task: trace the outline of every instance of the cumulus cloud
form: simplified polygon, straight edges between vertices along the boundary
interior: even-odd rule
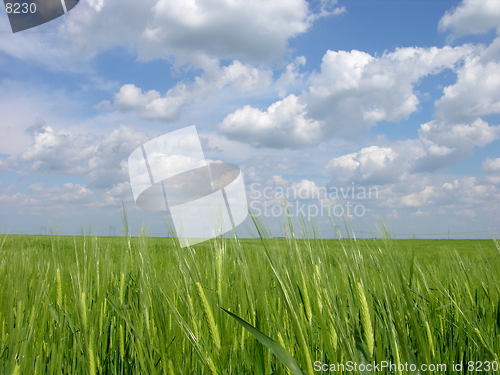
[[[443,31],[450,30],[457,36],[472,34],[477,34],[484,33],[492,29],[500,30],[500,3],[496,0],[464,0],[460,5],[446,12],[439,22],[439,29]]]
[[[401,219],[401,217],[397,211],[398,210],[394,210],[389,214],[388,213],[387,218],[391,220],[397,220]]]
[[[245,165],[245,170],[255,170],[261,172],[283,171],[287,170],[290,171],[298,167],[298,162],[297,158],[283,157],[276,157],[269,155],[258,155],[250,158],[246,160]]]
[[[500,208],[500,187],[489,184],[484,180],[478,180],[474,177],[464,177],[454,181],[452,189],[445,190],[449,197],[441,199],[446,199],[446,202],[453,202],[449,205],[450,209],[455,209],[454,214],[473,218],[477,216],[480,211],[485,215],[489,213],[497,213]]]
[[[422,138],[428,139],[431,138],[442,144],[448,144],[452,146],[458,145],[458,148],[465,149],[471,146],[478,146],[483,147],[499,138],[500,134],[500,125],[492,126],[480,119],[478,119],[471,124],[458,124],[450,126],[443,130],[439,125],[435,126],[422,126],[421,128]]]
[[[124,47],[144,61],[161,58],[202,69],[202,73],[191,81],[178,83],[168,91],[144,90],[132,83],[123,85],[110,100],[100,103],[97,107],[135,113],[144,120],[176,121],[187,106],[212,96],[220,90],[238,94],[267,89],[275,90],[281,100],[259,107],[246,105],[226,116],[219,125],[220,134],[204,134],[204,147],[222,160],[232,159],[242,163],[246,181],[264,181],[273,173],[295,173],[307,169],[298,157],[271,150],[257,156],[254,148],[296,149],[314,146],[339,136],[353,139],[381,121],[400,122],[419,110],[420,104],[416,88],[423,77],[450,69],[457,74],[456,82],[444,88],[442,97],[436,103],[436,119],[421,125],[416,139],[394,142],[386,141],[332,158],[329,141],[322,149],[314,149],[313,158],[320,159],[334,182],[381,185],[381,199],[369,204],[387,209],[387,218],[430,215],[434,205],[451,214],[473,218],[484,210],[500,209],[500,159],[485,159],[482,165],[483,176],[445,179],[431,172],[472,155],[474,147],[483,147],[500,138],[500,126],[490,125],[483,116],[500,113],[499,69],[500,37],[487,47],[466,45],[457,47],[401,48],[378,56],[355,50],[325,52],[319,72],[304,74],[305,56],[298,57],[284,68],[280,77],[273,83],[273,72],[261,66],[281,59],[291,38],[307,31],[317,18],[344,12],[332,1],[321,1],[318,9],[304,0],[251,1],[147,0],[140,2],[115,2],[107,0],[82,0],[77,12],[72,12],[63,18],[54,34],[39,35],[35,32],[11,36],[11,41],[0,40],[0,50],[20,59],[40,61],[67,70],[69,57],[89,58],[116,46]],[[75,203],[97,207],[132,200],[126,161],[131,151],[147,140],[146,135],[124,126],[104,136],[71,132],[50,121],[52,128],[39,121],[22,136],[32,141],[29,147],[0,160],[0,169],[17,169],[21,175],[35,173],[46,175],[77,174],[85,177],[88,186],[69,184],[48,189],[38,184],[31,185],[26,194],[6,189],[0,195],[0,202],[45,207]],[[498,27],[498,1],[465,1],[443,17],[439,27],[458,35],[480,33]],[[294,181],[275,174],[265,184],[277,192],[279,187],[287,187],[308,199],[316,197],[322,188],[316,181],[299,177]],[[0,143],[5,151],[15,136]],[[5,109],[12,105],[1,99]]]
[[[456,162],[472,155],[474,147],[483,147],[500,138],[500,125],[492,126],[480,119],[476,119],[474,122],[467,124],[451,124],[434,120],[421,126],[419,130],[419,138],[426,152],[424,156],[416,159],[412,162],[414,172],[436,170],[450,163]]]
[[[500,163],[495,159],[486,159],[483,165],[484,176],[480,179],[473,177],[462,177],[440,183],[444,176],[438,176],[431,174],[412,174],[378,189],[377,199],[362,201],[367,209],[376,209],[380,212],[386,212],[386,216],[390,219],[399,219],[403,217],[420,217],[433,215],[438,210],[440,215],[448,213],[473,218],[482,212],[486,214],[500,208],[500,186],[494,185],[496,181],[488,180],[485,176],[497,176],[500,169]],[[324,200],[325,204],[335,203],[335,199],[330,203],[328,184],[325,189],[315,181],[304,179],[297,181],[285,178],[280,175],[274,175],[262,185],[254,186],[248,196],[254,200],[259,198],[273,204],[279,204],[285,198],[289,202],[300,199]],[[358,183],[353,181],[353,184],[339,185],[344,189],[363,189]],[[376,152],[386,155],[392,152],[389,150],[376,150]],[[351,198],[350,192],[347,198]],[[261,195],[255,192],[260,191]]]
[[[160,119],[173,121],[177,118],[180,108],[185,105],[189,98],[187,96],[183,87],[179,85],[175,91],[170,90],[165,97],[161,97],[160,93],[156,90],[152,90],[143,93],[141,89],[132,84],[126,84],[121,87],[118,93],[115,94],[114,106],[125,111],[134,111],[141,117],[147,119]],[[102,107],[103,102],[98,105]]]
[[[455,211],[455,214],[460,216],[464,216],[472,218],[476,217],[477,215],[475,211],[471,209],[461,209],[463,210],[459,210]]]
[[[35,123],[40,124],[46,119],[56,126],[64,125],[71,126],[81,119],[83,105],[64,90],[54,89],[51,84],[47,85],[42,83],[35,85],[28,80],[23,81],[7,75],[2,78],[0,82],[0,154],[18,154],[26,150],[31,143],[31,135],[27,133],[26,129]],[[8,39],[0,36],[0,40]]]
[[[72,212],[67,208],[72,206],[87,207],[94,207],[119,206],[123,202],[133,201],[133,195],[129,182],[123,182],[116,185],[106,191],[100,191],[91,189],[87,186],[70,183],[65,183],[60,186],[56,186],[47,188],[41,183],[30,184],[25,192],[21,192],[17,187],[13,186],[4,189],[0,193],[0,202],[6,206],[14,207],[18,210],[22,210],[34,213],[36,212],[41,213],[50,210],[56,211],[61,214],[66,214]]]
[[[7,158],[0,159],[0,168],[5,170],[13,167],[24,166],[22,172],[24,174],[36,171],[41,174],[79,174],[83,172],[84,165],[84,161],[88,159],[94,151],[95,147],[96,137],[91,134],[82,134],[78,136],[76,134],[63,130],[58,131],[49,126],[40,118],[36,124],[28,128],[26,131],[32,138],[32,142],[28,149],[23,152],[19,155],[12,155]]]
[[[418,208],[419,210],[424,207],[433,208],[439,208],[439,213],[444,214],[449,210],[453,211],[455,215],[475,217],[478,211],[487,212],[493,212],[499,208],[500,188],[489,181],[484,179],[479,180],[475,177],[463,177],[441,184],[437,184],[435,178],[431,179],[420,176],[412,176],[411,182],[406,184],[402,183],[390,186],[385,194],[391,196],[389,207],[398,207],[402,209]],[[423,180],[425,187],[421,187],[419,180]]]
[[[474,177],[469,176],[457,179],[449,183],[445,183],[440,190],[440,202],[458,202],[465,205],[478,207],[493,204],[497,206],[500,196],[500,189],[493,185],[487,183]]]
[[[266,181],[265,184],[253,184],[249,193],[249,196],[252,201],[260,200],[270,202],[273,204],[284,204],[285,202],[293,202],[299,200],[317,200],[323,198],[327,195],[327,190],[318,186],[314,180],[302,179],[298,182],[291,179],[284,178],[280,175],[274,175]]]
[[[163,96],[156,89],[144,92],[133,84],[123,85],[115,95],[113,106],[107,101],[99,103],[95,108],[100,109],[116,108],[125,111],[131,111],[136,113],[142,118],[152,120],[158,120],[173,121],[177,119],[182,108],[193,103],[197,99],[204,98],[213,93],[228,86],[240,93],[260,89],[264,89],[272,84],[272,71],[253,67],[236,60],[227,66],[214,68],[195,78],[194,82],[188,84],[178,83]]]
[[[175,0],[159,0],[153,8],[152,15],[147,27],[142,34],[139,49],[139,56],[142,60],[175,55],[183,59],[191,55],[196,55],[188,59],[201,61],[211,57],[222,59],[241,57],[248,61],[260,63],[278,58],[286,51],[288,39],[308,30],[313,21],[320,16],[340,13],[334,8],[328,11],[323,7],[319,13],[313,13],[305,0],[279,0],[271,2],[264,0],[234,2],[227,0],[220,0],[211,2]]]
[[[447,46],[443,48],[401,48],[377,58],[366,53],[354,50],[350,52],[340,51],[328,51],[323,58],[321,72],[310,77],[310,87],[308,93],[304,95],[304,100],[307,104],[308,115],[313,118],[326,121],[325,133],[329,137],[335,134],[357,134],[380,121],[398,122],[418,110],[419,101],[414,91],[414,86],[425,76],[438,73],[444,69],[454,68],[456,63],[472,51],[470,46],[452,47]]]
[[[419,130],[419,138],[390,143],[383,147],[375,145],[363,148],[356,152],[332,158],[326,165],[326,169],[332,176],[331,184],[336,181],[345,182],[353,181],[358,183],[384,185],[399,182],[410,175],[426,172],[433,172],[451,163],[455,163],[472,155],[474,147],[484,147],[500,138],[500,125],[492,126],[481,119],[477,119],[469,124],[450,124],[434,120],[421,126]],[[490,168],[489,163],[483,164],[484,168]]]
[[[299,198],[302,199],[317,199],[321,197],[324,193],[320,191],[318,187],[315,182],[306,179],[302,179],[301,181],[297,183],[293,182],[291,191],[290,198],[295,199]]]
[[[266,63],[281,58],[287,47],[289,39],[307,31],[315,20],[320,17],[341,14],[343,9],[335,6],[335,1],[325,1],[320,9],[312,9],[306,0],[244,1],[218,0],[209,2],[197,0],[145,0],[139,1],[81,0],[77,9],[65,16],[57,26],[49,23],[37,29],[43,33],[20,33],[0,40],[0,50],[19,59],[41,62],[54,69],[73,70],[75,65],[69,62],[89,58],[115,47],[122,47],[137,54],[139,60],[146,61],[159,58],[172,59],[179,65],[189,64],[203,69],[219,60],[239,58],[252,63]]]
[[[495,185],[500,186],[500,158],[490,159],[492,158],[486,158],[482,164],[482,170],[484,174],[484,178],[485,182],[491,184]]]
[[[378,189],[377,199],[362,200],[363,204],[367,210],[376,210],[391,220],[412,217],[427,217],[438,213],[467,217],[472,219],[482,214],[489,215],[499,208],[500,196],[500,186],[495,186],[494,181],[488,180],[484,176],[494,176],[500,169],[500,163],[495,159],[486,159],[483,164],[484,177],[480,179],[473,177],[462,177],[455,179],[447,179],[442,175],[438,176],[430,173],[422,174],[405,174],[402,178],[390,180],[393,181]],[[338,203],[336,199],[330,199],[328,185],[324,188],[315,181],[308,179],[300,179],[296,181],[286,178],[281,175],[274,175],[263,184],[253,185],[249,195],[251,201],[267,202],[267,204],[283,204],[283,198],[294,205],[296,200],[313,200],[312,204],[320,202],[329,205]],[[367,149],[358,154],[353,153],[344,165],[352,173],[353,167],[356,172],[361,174],[362,170],[356,169],[371,163],[374,168],[390,165],[391,160],[398,160],[401,149],[385,147]],[[363,189],[363,185],[354,180],[352,185],[349,180],[339,185],[343,189]],[[337,160],[337,164],[331,162],[331,167],[337,170],[342,166],[341,160]],[[355,165],[350,166],[353,160]],[[346,195],[351,198],[350,192]],[[356,165],[361,159],[362,163]]]
[[[149,140],[143,133],[135,131],[132,127],[122,125],[113,131],[96,145],[94,152],[88,160],[83,174],[87,181],[89,187],[102,189],[110,187],[118,183],[129,180],[127,160],[131,152],[138,147]]]
[[[500,171],[500,158],[490,159],[492,158],[487,158],[482,164],[482,168],[485,173],[499,173]]]
[[[471,56],[465,60],[465,63],[457,71],[457,82],[444,88],[442,97],[436,101],[436,114],[438,118],[448,121],[466,121],[482,116],[496,113],[500,113],[500,63],[497,61],[483,61],[482,56]]]
[[[282,100],[275,103],[268,107],[266,111],[261,111],[248,105],[228,115],[222,122],[219,127],[220,131],[231,139],[249,143],[256,147],[287,148],[299,148],[310,145],[317,144],[321,139],[321,129],[323,125],[321,122],[307,118],[305,109],[306,105],[299,102],[298,97],[292,94]]]
[[[50,22],[40,26],[30,32],[18,33],[11,35],[7,38],[0,38],[0,50],[11,56],[21,60],[39,63],[52,70],[63,70],[70,71],[79,70],[82,66],[82,60],[92,57],[100,52],[116,46],[127,48],[131,50],[135,48],[138,39],[145,28],[156,0],[144,0],[140,2],[128,1],[124,2],[104,0],[82,0],[75,10],[60,18],[59,22]],[[8,22],[6,18],[1,17],[0,21]]]
[[[431,198],[436,195],[436,188],[433,186],[426,186],[422,191],[414,193],[409,194],[401,198],[399,206],[402,207],[420,207],[425,206],[432,203]]]
[[[295,58],[295,60],[287,65],[284,71],[274,84],[274,86],[278,91],[279,97],[285,97],[287,90],[299,87],[303,82],[305,75],[304,73],[300,73],[300,68],[306,64],[306,59],[303,55]]]
[[[13,155],[0,159],[0,169],[6,170],[14,168],[20,168],[19,174],[24,175],[32,173],[37,173],[41,175],[83,175],[86,179],[90,188],[111,188],[114,184],[128,180],[128,172],[126,160],[133,150],[148,140],[144,134],[135,131],[130,127],[121,125],[119,129],[115,129],[106,137],[98,137],[92,134],[77,134],[63,130],[55,130],[40,121],[26,131],[32,136],[32,143],[27,150],[18,155]]]
[[[127,201],[133,201],[133,195],[131,186],[129,182],[122,182],[113,187],[109,190],[105,192],[104,197],[104,203],[100,204],[101,205],[115,206]]]
[[[410,214],[411,216],[420,217],[430,216],[432,214],[429,212],[423,211],[419,209],[419,210]]]
[[[4,189],[0,195],[0,202],[6,205],[10,205],[25,209],[38,211],[44,209],[63,208],[69,204],[91,204],[95,197],[94,193],[86,187],[78,184],[67,183],[62,185],[49,188],[44,188],[42,183],[30,184],[26,193],[22,193],[14,189]]]
[[[425,76],[438,73],[444,69],[451,68],[473,51],[472,46],[463,46],[452,48],[448,46],[442,48],[401,48],[380,57],[375,57],[360,51],[329,51],[324,55],[320,72],[309,76],[309,88],[299,96],[291,95],[273,104],[265,112],[247,105],[227,116],[218,128],[230,138],[249,142],[255,145],[280,148],[285,147],[297,148],[313,145],[337,135],[350,137],[357,136],[380,121],[398,122],[418,110],[419,101],[413,87]],[[257,126],[249,127],[255,122]]]
[[[372,183],[393,181],[400,175],[401,171],[397,164],[398,155],[393,149],[388,147],[371,146],[362,149],[358,152],[353,153],[334,158],[329,161],[326,168],[337,180],[342,182],[355,181],[361,181],[365,183]]]

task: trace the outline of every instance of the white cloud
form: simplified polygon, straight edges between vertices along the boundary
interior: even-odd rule
[[[402,207],[420,207],[425,206],[432,202],[431,200],[436,194],[436,187],[432,186],[426,186],[422,191],[414,193],[409,194],[401,198],[399,206]]]
[[[448,124],[434,120],[421,126],[419,130],[419,138],[390,143],[383,147],[375,145],[363,148],[359,151],[333,158],[326,164],[326,170],[332,175],[332,181],[347,182],[351,181],[364,184],[378,184],[383,185],[399,182],[411,175],[426,172],[431,172],[441,168],[451,163],[455,163],[472,155],[474,147],[483,147],[500,138],[500,126],[491,126],[482,120],[478,119],[470,124]],[[495,178],[492,174],[489,178]]]
[[[419,133],[419,138],[389,143],[382,147],[376,145],[363,148],[357,152],[332,158],[325,167],[332,177],[332,183],[336,181],[347,182],[351,181],[364,184],[379,184],[383,185],[399,182],[412,175],[427,172],[433,172],[449,164],[456,163],[472,155],[475,147],[483,147],[495,141],[500,139],[500,125],[492,126],[479,118],[471,123],[464,123],[452,124],[435,120],[420,126]],[[496,181],[496,174],[490,172],[485,178]],[[490,161],[483,163],[485,170],[490,171]]]
[[[299,148],[318,143],[321,139],[321,133],[322,123],[311,119],[306,118],[305,104],[299,103],[297,96],[291,94],[282,100],[272,104],[265,112],[250,106],[246,106],[228,115],[222,122],[219,127],[220,131],[232,139],[249,143],[257,147],[286,148]]]
[[[18,155],[12,155],[8,158],[0,159],[0,168],[5,169],[21,166],[25,166],[22,171],[24,175],[31,172],[37,172],[41,174],[79,174],[83,172],[83,163],[91,156],[95,149],[96,136],[89,134],[82,134],[78,136],[70,132],[62,130],[57,131],[46,125],[44,121],[40,121],[26,130],[32,136],[32,143],[25,151]]]
[[[473,217],[471,210],[479,216],[479,211],[490,216],[500,208],[500,160],[487,158],[482,164],[483,176],[480,178],[463,176],[458,178],[450,179],[442,174],[426,171],[415,172],[411,170],[412,163],[417,159],[416,155],[422,153],[428,157],[427,153],[420,140],[409,140],[402,142],[396,142],[389,146],[383,147],[374,146],[365,148],[358,152],[335,158],[329,162],[327,168],[332,175],[332,179],[328,185],[333,185],[341,182],[365,185],[370,184],[382,184],[379,188],[379,199],[372,201],[378,211],[387,210],[386,217],[395,219],[399,216],[420,216],[432,214],[435,209],[441,214],[459,212],[455,214]],[[363,169],[369,170],[367,160],[371,161],[375,171],[380,168],[379,174],[384,177],[374,181],[368,172],[363,180]],[[412,207],[418,211],[411,212]],[[389,155],[395,155],[392,160]],[[362,154],[366,156],[363,161]]]
[[[486,183],[496,185],[500,187],[500,158],[490,159],[492,158],[488,158],[483,161],[482,165],[482,169],[484,174],[484,179]]]
[[[90,134],[76,134],[72,132],[61,130],[55,130],[41,123],[28,129],[32,137],[32,143],[27,150],[19,154],[0,159],[0,168],[5,170],[16,167],[21,167],[20,175],[26,175],[33,172],[43,175],[83,175],[87,180],[89,188],[109,188],[118,183],[128,180],[128,172],[126,160],[131,152],[137,147],[147,141],[147,137],[143,134],[134,131],[131,127],[121,126],[113,131],[106,137],[100,137]]]
[[[160,119],[173,121],[177,118],[180,109],[189,99],[185,92],[185,85],[177,85],[175,89],[170,90],[165,97],[161,97],[159,91],[153,90],[143,93],[141,89],[132,84],[126,84],[121,87],[119,92],[115,94],[115,99],[114,103],[115,107],[125,111],[134,111],[141,117],[147,119]]]
[[[297,148],[310,146],[327,140],[333,136],[352,136],[382,120],[398,122],[418,110],[419,101],[413,89],[423,77],[449,68],[457,71],[457,83],[445,88],[443,97],[436,102],[437,119],[421,125],[418,138],[365,148],[355,153],[334,158],[328,164],[327,169],[332,175],[332,180],[379,184],[395,183],[414,173],[433,171],[471,156],[475,147],[483,147],[500,138],[500,126],[492,126],[478,116],[500,112],[500,91],[497,83],[500,72],[498,63],[492,60],[495,48],[494,43],[487,48],[468,45],[452,48],[402,48],[377,58],[360,51],[328,51],[324,57],[320,72],[311,75],[309,79],[309,89],[298,96],[291,95],[273,104],[265,112],[248,105],[227,116],[219,126],[220,131],[231,139],[248,143],[256,147]],[[307,129],[303,133],[297,136],[297,129]]]
[[[132,127],[121,125],[119,128],[114,130],[107,136],[99,140],[94,152],[88,160],[83,174],[87,181],[89,187],[96,188],[108,188],[118,183],[129,180],[127,159],[132,151],[149,140],[143,133],[135,131]]]
[[[39,63],[52,70],[66,70],[73,71],[76,65],[71,64],[67,64],[69,58],[67,49],[63,48],[59,48],[49,41],[53,36],[46,33],[40,33],[24,32],[11,34],[11,30],[7,16],[1,13],[0,20],[0,31],[6,30],[1,34],[0,43],[0,51],[10,56],[20,60]],[[50,27],[52,25],[46,24]]]
[[[290,185],[291,181],[285,179],[280,175],[273,175],[267,182],[266,184],[269,186],[273,186],[286,187]]]
[[[270,2],[265,0],[245,1],[220,0],[209,2],[190,0],[159,0],[153,8],[153,15],[142,35],[139,48],[139,57],[146,60],[159,57],[178,56],[182,59],[196,60],[200,61],[215,57],[221,59],[240,57],[252,62],[264,62],[281,57],[286,50],[289,39],[308,30],[312,22],[317,18],[318,14],[313,14],[305,0],[278,0]],[[334,9],[331,13],[319,12],[323,15],[335,14]]]
[[[455,214],[459,215],[472,217],[479,211],[487,212],[494,211],[495,207],[499,207],[500,191],[499,187],[495,186],[484,179],[478,180],[474,177],[463,177],[437,185],[427,185],[430,183],[436,183],[440,176],[431,176],[414,175],[410,178],[411,183],[401,183],[391,186],[389,190],[392,192],[391,199],[392,203],[402,208],[438,207],[440,214],[444,214],[448,210],[454,210]],[[426,182],[425,188],[421,188],[418,180]],[[417,189],[421,189],[416,192],[411,192]]]
[[[396,143],[390,147],[381,147],[376,145],[364,148],[357,152],[345,155],[331,159],[326,166],[327,171],[332,175],[332,181],[349,182],[355,182],[365,184],[384,184],[393,183],[401,179],[409,169],[409,158],[416,157],[416,155],[420,155],[422,151],[414,142],[408,141],[404,143]]]
[[[231,140],[217,132],[210,132],[199,130],[199,135],[202,142],[202,147],[206,158],[218,159],[237,164],[241,166],[249,160],[255,160],[252,164],[256,167],[265,163],[265,159],[259,159],[262,154],[256,156],[256,150],[249,145],[236,141]],[[271,155],[281,160],[284,157],[278,152],[280,151],[269,150]],[[271,161],[271,166],[276,166],[282,163],[280,160]]]
[[[306,59],[303,55],[295,58],[295,61],[287,65],[284,71],[274,84],[274,86],[279,93],[278,95],[281,97],[285,97],[288,89],[289,90],[292,88],[296,88],[301,85],[304,79],[305,74],[299,72],[301,66],[304,66],[306,63]]]
[[[39,211],[43,209],[62,208],[69,204],[90,204],[95,197],[94,193],[84,186],[78,184],[66,183],[61,186],[57,186],[49,188],[44,188],[42,183],[36,183],[29,185],[27,193],[22,193],[14,189],[5,189],[0,196],[0,202],[6,205],[14,206],[30,210]]]
[[[319,189],[315,182],[303,178],[300,182],[292,184],[292,189],[290,190],[291,194],[290,199],[317,199],[322,197],[322,194]]]
[[[234,139],[249,142],[254,145],[281,148],[286,147],[297,148],[309,146],[330,139],[334,136],[355,137],[382,120],[398,122],[418,110],[419,101],[414,91],[414,87],[420,79],[430,74],[436,74],[446,68],[454,68],[455,64],[473,51],[472,46],[450,47],[441,48],[401,48],[377,58],[360,51],[329,51],[324,55],[320,73],[313,73],[309,78],[309,88],[298,97],[291,95],[273,104],[265,112],[247,105],[227,116],[219,127],[221,132]],[[253,128],[249,124],[258,124]]]
[[[420,217],[430,216],[432,214],[430,213],[425,211],[421,211],[419,208],[419,210],[410,214],[411,216]]]
[[[476,217],[477,215],[475,211],[471,209],[464,209],[456,211],[455,210],[455,214],[460,216],[464,216],[472,218]]]
[[[412,162],[414,172],[425,171],[432,171],[441,168],[450,163],[455,163],[464,158],[472,156],[474,147],[483,147],[500,138],[500,125],[492,126],[479,118],[469,124],[451,124],[434,120],[421,126],[419,130],[419,139],[426,151],[425,155],[415,159]]]
[[[104,203],[99,205],[115,206],[121,204],[121,202],[129,201],[133,201],[133,195],[130,183],[128,182],[122,182],[124,183],[119,183],[104,194]]]
[[[246,65],[236,60],[228,66],[222,67],[215,67],[201,76],[195,78],[194,82],[188,84],[178,83],[163,96],[157,90],[144,91],[132,84],[123,85],[119,92],[115,94],[113,106],[107,101],[102,102],[97,105],[96,109],[108,109],[114,107],[124,111],[131,111],[135,112],[144,119],[173,121],[177,119],[182,108],[193,103],[196,99],[200,99],[228,86],[240,93],[244,93],[248,91],[267,88],[272,82],[272,71],[265,69],[261,69]]]
[[[493,205],[497,205],[500,198],[500,188],[490,184],[483,180],[477,180],[476,177],[463,177],[453,181],[452,183],[444,184],[442,191],[441,190],[439,201],[442,202],[448,203],[452,202],[459,203],[468,207],[482,207],[483,210]]]
[[[54,34],[25,33],[0,39],[0,50],[20,59],[40,61],[57,69],[70,69],[69,60],[86,65],[85,59],[117,46],[122,46],[142,60],[166,58],[178,69],[201,68],[202,72],[191,81],[181,81],[170,89],[143,90],[138,83],[114,87],[115,96],[97,106],[117,111],[84,120],[78,128],[103,126],[98,135],[76,130],[70,116],[50,118],[40,107],[67,108],[68,102],[52,96],[32,95],[14,109],[18,114],[13,122],[14,101],[9,100],[8,89],[0,101],[2,136],[0,149],[10,157],[0,158],[0,169],[17,168],[23,174],[35,173],[47,175],[80,174],[87,180],[87,186],[68,184],[54,188],[32,185],[26,193],[4,190],[0,195],[0,201],[26,207],[31,206],[64,208],[73,203],[83,206],[98,207],[132,201],[126,159],[131,150],[149,139],[129,126],[102,133],[109,123],[119,124],[131,112],[146,120],[174,121],[187,114],[186,107],[205,114],[203,110],[215,103],[212,116],[202,124],[211,126],[232,110],[219,125],[220,133],[201,134],[205,150],[213,159],[236,162],[245,171],[245,181],[268,181],[265,186],[294,188],[308,199],[321,190],[319,182],[313,181],[318,165],[327,165],[326,170],[336,182],[380,185],[380,199],[366,202],[367,210],[380,209],[380,214],[392,219],[442,212],[469,217],[481,217],[482,211],[500,209],[500,159],[487,159],[482,163],[483,174],[480,178],[452,176],[448,178],[432,171],[472,155],[474,147],[483,147],[500,138],[500,128],[482,116],[500,113],[499,68],[500,37],[487,47],[466,45],[453,48],[401,48],[378,56],[359,51],[329,51],[324,55],[320,70],[312,74],[305,73],[305,56],[298,57],[285,67],[273,84],[273,72],[265,67],[283,66],[281,61],[290,39],[306,31],[318,17],[343,12],[333,1],[321,1],[324,7],[312,11],[313,3],[302,0],[253,1],[147,0],[140,3],[105,0],[81,0],[78,10],[60,19]],[[443,96],[436,103],[436,119],[421,125],[418,138],[395,142],[377,136],[377,146],[353,148],[350,143],[348,155],[338,154],[346,142],[339,137],[355,138],[381,121],[399,122],[420,110],[418,85],[422,78],[445,70],[450,69],[457,74],[456,82],[443,89]],[[497,16],[486,8],[497,3],[466,1],[443,17],[441,27],[457,34],[481,32],[499,25],[488,20]],[[310,147],[311,159],[305,164],[296,151],[283,153],[283,148],[297,148]],[[37,116],[45,118],[51,127],[39,124],[24,132]],[[154,124],[139,120],[135,123],[150,126],[149,132],[162,131]],[[274,99],[261,107],[263,97],[276,94],[281,100]]]
[[[51,23],[38,27],[35,32],[14,34],[6,38],[0,38],[0,50],[16,58],[40,62],[54,70],[74,70],[76,62],[90,58],[114,47],[123,47],[137,54],[139,60],[146,61],[159,58],[174,59],[177,65],[189,64],[203,70],[218,60],[238,58],[253,63],[267,63],[281,58],[287,49],[289,39],[307,31],[314,21],[320,17],[342,14],[341,9],[334,6],[335,1],[323,2],[326,6],[314,12],[306,0],[263,0],[245,1],[215,0],[210,2],[198,0],[143,0],[139,1],[81,0],[77,8],[62,18],[57,24]],[[1,22],[8,23],[7,17],[2,17]]]
[[[126,48],[130,50],[137,48],[137,43],[146,26],[156,0],[127,1],[91,0],[81,0],[77,8],[55,22],[49,22],[27,32],[13,34],[0,38],[0,50],[13,57],[21,60],[39,63],[52,70],[78,71],[84,66],[87,58],[91,58],[101,52],[116,46]],[[7,17],[2,17],[0,21],[7,23]]]
[[[24,210],[31,213],[43,213],[48,210],[57,212],[64,215],[70,214],[73,210],[68,210],[68,206],[93,207],[120,206],[122,202],[129,202],[133,201],[133,195],[129,182],[123,182],[114,186],[106,192],[101,192],[89,189],[89,187],[71,183],[64,183],[64,185],[45,188],[42,183],[37,183],[29,185],[26,192],[21,192],[15,185],[5,189],[0,193],[0,202],[6,206],[14,207],[18,210]]]
[[[436,74],[446,68],[453,68],[458,61],[471,52],[471,47],[467,46],[451,48],[447,46],[443,48],[401,48],[377,58],[366,53],[354,50],[350,52],[340,51],[328,51],[323,58],[321,72],[310,77],[310,88],[303,101],[307,103],[308,115],[312,118],[326,121],[326,136],[330,137],[334,134],[358,135],[361,131],[370,127],[382,120],[396,122],[406,118],[418,109],[419,101],[414,91],[414,87],[420,79],[430,74]]]
[[[500,138],[500,126],[491,126],[482,120],[478,119],[470,124],[447,124],[435,120],[420,126],[419,139],[412,139],[390,143],[383,147],[375,145],[363,148],[357,152],[348,154],[333,158],[326,164],[326,169],[331,175],[332,179],[331,184],[337,181],[384,185],[400,182],[412,176],[422,173],[435,171],[451,163],[455,163],[472,155],[474,147],[483,147]],[[490,169],[495,163],[486,160],[483,165],[488,181],[496,181],[498,175]]]
[[[296,158],[282,157],[275,157],[268,155],[258,155],[252,157],[245,162],[245,169],[252,168],[261,172],[285,171],[286,170],[291,171],[298,167],[298,161]]]
[[[458,148],[464,150],[476,146],[483,147],[499,138],[500,136],[500,126],[491,126],[481,119],[477,119],[470,124],[452,124],[452,125],[440,123],[436,121],[421,125],[419,132],[420,138],[425,142],[432,142],[436,144],[443,145],[454,149]]]
[[[267,179],[267,185],[272,186],[286,186],[281,183],[275,183],[276,178],[283,179],[280,181],[286,181],[279,175],[273,175],[273,173],[292,173],[300,167],[300,164],[303,159],[300,157],[296,157],[280,156],[279,154],[273,155],[272,150],[266,150],[271,152],[270,154],[266,152],[265,154],[261,153],[255,157],[255,149],[251,149],[254,150],[244,162],[244,164],[240,164],[244,172],[245,180],[251,183],[258,182],[260,183]]]
[[[500,30],[500,3],[496,0],[464,0],[460,5],[446,12],[439,22],[439,29],[444,31],[451,29],[456,36],[485,33],[491,29],[495,29]]]
[[[437,117],[444,120],[451,121],[469,121],[478,117],[490,114],[500,113],[500,63],[497,61],[488,61],[484,62],[480,56],[475,56],[466,59],[464,65],[457,70],[457,82],[444,88],[442,97],[436,101]]]
[[[0,83],[0,154],[17,154],[23,152],[31,143],[31,136],[25,130],[34,124],[39,124],[46,120],[55,126],[61,126],[70,127],[81,118],[82,105],[72,97],[68,97],[67,93],[62,90],[55,90],[43,84],[34,84],[11,79],[2,79]]]
[[[485,173],[500,173],[500,158],[493,159],[487,158],[482,164],[482,168]]]
[[[387,217],[388,219],[392,220],[396,220],[401,219],[401,217],[397,211],[398,210],[393,210],[392,213],[388,214]]]

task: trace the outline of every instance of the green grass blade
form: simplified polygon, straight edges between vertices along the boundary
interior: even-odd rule
[[[269,348],[272,353],[284,364],[286,365],[291,372],[295,375],[304,375],[298,364],[294,358],[284,348],[269,337],[233,313],[225,309],[220,306],[217,306],[222,310],[234,319],[241,325],[251,333],[254,337],[264,345]]]

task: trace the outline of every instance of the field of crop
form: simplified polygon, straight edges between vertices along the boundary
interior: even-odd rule
[[[492,240],[392,240],[316,239],[313,232],[308,239],[295,239],[291,231],[285,239],[269,239],[259,225],[261,237],[256,239],[217,239],[181,250],[173,239],[81,236],[75,237],[7,235],[0,239],[0,374],[309,374],[318,373],[316,364],[346,364],[348,360],[361,364],[389,361],[396,365],[447,364],[449,369],[440,373],[476,373],[467,369],[468,363],[482,361],[483,370],[498,363],[500,350],[500,244]],[[464,363],[464,371],[454,371],[451,364]],[[397,369],[371,373],[408,373]],[[341,370],[322,373],[359,373]],[[499,373],[492,369],[482,373]]]

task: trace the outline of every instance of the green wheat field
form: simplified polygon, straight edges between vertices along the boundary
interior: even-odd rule
[[[466,369],[469,362],[498,363],[500,350],[500,242],[492,240],[393,240],[383,226],[378,239],[319,239],[315,232],[296,235],[289,223],[284,226],[285,238],[270,238],[264,225],[254,221],[260,235],[253,239],[218,238],[189,248],[180,249],[176,240],[169,238],[128,237],[4,235],[0,239],[0,374],[271,374],[370,373],[366,371],[318,371],[314,363],[331,364],[354,362],[358,364],[389,361],[395,364],[448,364],[447,373],[477,373]],[[408,373],[397,369],[376,371],[371,373]],[[464,372],[450,368],[457,363],[464,363]],[[500,373],[492,369],[481,373]]]

